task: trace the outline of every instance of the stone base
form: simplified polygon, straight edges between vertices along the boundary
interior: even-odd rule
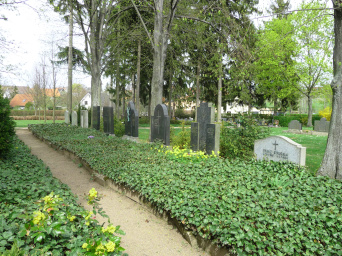
[[[134,137],[125,135],[121,137],[123,138],[121,139],[124,139],[136,142],[137,143],[139,143],[140,142],[138,137]]]

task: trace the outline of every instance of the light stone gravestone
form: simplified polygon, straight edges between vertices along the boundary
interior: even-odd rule
[[[126,110],[125,117],[125,135],[134,137],[138,137],[138,133],[139,119],[138,113],[133,102],[134,101],[130,101]]]
[[[86,110],[81,110],[81,127],[84,128],[88,128],[88,111]]]
[[[291,162],[297,164],[301,166],[305,166],[306,154],[306,148],[299,144],[284,136],[271,136],[264,139],[256,140],[254,147],[254,153],[258,160],[270,160],[278,162],[285,161]]]
[[[157,140],[163,141],[163,144],[168,145],[166,146],[170,145],[170,118],[168,115],[168,111],[166,105],[162,104],[158,104],[155,109],[154,114],[154,116],[152,116],[151,133],[151,142],[153,142]]]
[[[77,113],[78,112],[74,111],[72,113],[72,124],[73,126],[77,126],[78,122]]]
[[[66,110],[64,114],[65,122],[66,124],[70,124],[70,116],[69,111]]]
[[[103,125],[104,133],[109,134],[114,134],[114,118],[113,107],[103,107]]]
[[[302,124],[297,120],[293,120],[289,123],[288,128],[290,130],[302,130]]]
[[[319,120],[315,120],[314,125],[314,131],[321,132],[327,132],[327,133],[329,132],[330,122],[329,120],[328,122],[326,118],[322,118],[318,121]]]
[[[190,144],[192,150],[196,151],[200,150],[205,152],[211,155],[213,150],[217,155],[219,150],[219,145],[220,127],[218,124],[214,124],[215,110],[211,103],[201,103],[197,110],[197,122],[191,124],[191,140]]]
[[[92,123],[93,121],[92,128],[93,128],[97,130],[100,130],[100,106],[93,106],[92,111]]]

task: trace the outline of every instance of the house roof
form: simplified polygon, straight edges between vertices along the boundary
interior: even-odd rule
[[[10,102],[10,106],[12,107],[21,106],[19,107],[24,107],[28,102],[32,102],[34,101],[32,95],[28,94],[16,94],[12,100]]]

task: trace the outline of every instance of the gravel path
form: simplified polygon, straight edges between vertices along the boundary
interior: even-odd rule
[[[93,186],[104,197],[100,202],[102,207],[109,217],[113,225],[121,225],[121,229],[125,231],[126,235],[122,237],[122,245],[130,256],[171,256],[176,255],[195,256],[210,256],[200,249],[193,248],[185,241],[179,232],[165,221],[157,217],[137,203],[123,195],[112,190],[101,186],[92,180],[90,174],[84,169],[65,156],[59,153],[32,135],[30,131],[26,129],[18,129],[16,132],[19,138],[31,149],[31,153],[41,159],[50,168],[53,175],[71,188],[72,192],[80,198],[79,203],[89,210],[89,207],[83,198]]]

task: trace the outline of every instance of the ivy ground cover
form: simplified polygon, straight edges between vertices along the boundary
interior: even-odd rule
[[[45,166],[43,162],[30,154],[30,150],[19,140],[15,136],[14,146],[6,158],[0,160],[0,255],[98,255],[121,255],[123,250],[120,246],[120,237],[114,235],[113,232],[121,233],[119,227],[115,227],[110,224],[106,228],[99,224],[95,218],[96,214],[105,215],[97,205],[98,197],[97,192],[92,188],[88,197],[89,204],[93,205],[93,211],[87,211],[76,203],[77,198],[72,193],[67,185],[63,184],[53,177],[50,170]]]
[[[231,161],[215,157],[203,158],[197,156],[182,158],[182,156],[175,157],[171,154],[166,154],[163,147],[153,144],[139,144],[113,137],[108,137],[94,130],[62,125],[36,125],[30,127],[33,132],[59,147],[73,152],[89,163],[91,167],[117,182],[128,186],[133,190],[138,191],[160,209],[168,211],[194,233],[212,240],[220,245],[234,249],[238,255],[341,255],[342,243],[341,235],[342,223],[342,211],[341,182],[323,177],[316,177],[292,164],[255,161],[244,162],[239,160]]]

